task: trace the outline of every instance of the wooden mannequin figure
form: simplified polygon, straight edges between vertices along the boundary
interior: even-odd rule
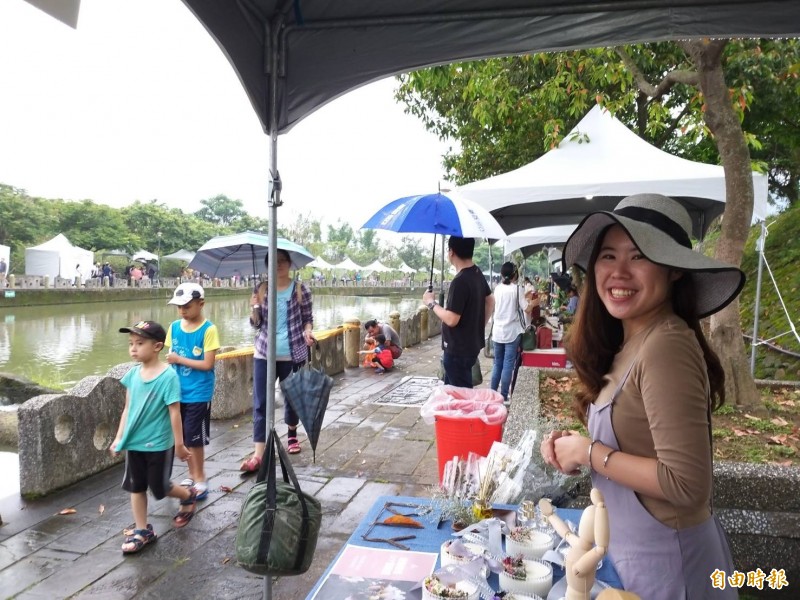
[[[609,531],[608,516],[602,493],[594,487],[590,494],[592,504],[584,510],[579,523],[577,535],[571,532],[568,525],[556,515],[550,501],[545,498],[541,499],[539,505],[542,513],[556,531],[571,546],[566,555],[565,572],[567,588],[564,600],[589,600],[592,588],[594,584],[597,566],[606,554],[609,541]]]

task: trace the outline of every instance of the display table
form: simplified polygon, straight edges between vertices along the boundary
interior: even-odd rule
[[[425,559],[431,560],[429,556],[418,555],[414,553],[439,553],[441,545],[453,536],[451,521],[438,522],[440,512],[436,509],[426,515],[410,517],[424,525],[423,529],[404,527],[393,527],[382,525],[370,529],[379,516],[382,520],[393,514],[384,510],[386,503],[407,504],[427,507],[431,505],[431,499],[399,496],[381,496],[375,502],[348,540],[347,545],[340,552],[308,595],[306,600],[311,600],[349,546],[373,549],[377,552],[366,553],[351,564],[359,564],[364,567],[357,574],[365,578],[374,578],[379,571],[374,566],[384,557],[388,560],[394,560],[403,553],[407,553],[406,565],[419,558],[418,565],[426,564]],[[597,579],[616,588],[623,588],[610,560],[607,556],[597,574]],[[557,513],[562,519],[578,524],[583,510],[576,509],[557,509]],[[403,550],[385,541],[367,541],[363,539],[364,534],[371,538],[404,538],[411,535],[415,537],[396,541],[408,550]],[[557,581],[563,577],[563,570],[553,564],[553,582]],[[488,580],[493,589],[498,590],[498,576],[492,572]],[[414,508],[396,506],[397,511],[406,514],[414,512]],[[327,591],[324,598],[322,594],[315,600],[325,600],[334,595]],[[514,510],[517,506],[498,506],[497,508]],[[439,568],[439,559],[435,560],[435,567]],[[409,595],[408,598],[420,597]]]

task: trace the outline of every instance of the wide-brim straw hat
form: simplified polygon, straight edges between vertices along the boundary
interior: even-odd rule
[[[610,225],[618,224],[625,230],[639,250],[651,262],[687,273],[693,278],[696,290],[696,315],[701,318],[708,316],[722,309],[735,299],[745,283],[745,275],[740,269],[702,254],[693,250],[691,240],[691,219],[685,208],[674,199],[658,194],[636,194],[623,199],[613,211],[602,211],[590,214],[583,220],[567,241],[563,253],[563,260],[566,267],[576,265],[586,272],[593,249],[600,237]]]

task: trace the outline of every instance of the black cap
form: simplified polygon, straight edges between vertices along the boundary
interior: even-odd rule
[[[166,336],[166,332],[162,326],[158,323],[153,321],[141,321],[132,326],[120,328],[119,333],[131,333],[160,342],[165,342]]]

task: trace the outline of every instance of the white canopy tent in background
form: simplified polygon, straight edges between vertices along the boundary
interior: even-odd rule
[[[10,247],[0,244],[0,259],[4,260],[6,264],[6,275],[11,274],[10,255]]]
[[[316,268],[316,269],[331,270],[335,268],[335,266],[327,262],[324,258],[318,256],[306,266]]]
[[[396,270],[406,274],[413,274],[417,272],[417,270],[409,266],[404,262],[401,262],[401,264]],[[423,269],[424,272],[427,269]]]
[[[131,260],[134,261],[144,262],[157,261],[159,260],[158,255],[152,253],[142,249],[133,254]]]
[[[161,258],[166,259],[178,260],[182,261],[189,262],[195,257],[195,253],[182,249],[164,256]]]
[[[364,269],[355,263],[347,256],[344,260],[334,266],[334,269],[352,271],[359,271]]]
[[[572,233],[576,229],[577,225],[560,225],[558,226],[542,227],[525,230],[515,233],[507,237],[504,241],[504,255],[508,255],[515,251],[519,250],[523,255],[526,258],[547,247],[557,246],[562,247]]]
[[[382,264],[379,260],[375,260],[370,264],[364,267],[363,266],[363,271],[368,272],[375,272],[382,273],[395,270]]]
[[[644,141],[597,104],[555,148],[533,162],[518,169],[459,187],[457,191],[490,211],[508,234],[535,227],[576,224],[586,215],[597,210],[612,210],[622,198],[635,193],[659,193],[678,199],[692,215],[694,237],[701,239],[712,220],[724,212],[725,180],[723,167],[691,161],[669,154]],[[753,172],[754,196],[754,216],[762,220],[767,214],[767,175]]]
[[[63,234],[59,234],[50,240],[42,244],[25,250],[25,275],[49,276],[53,278],[57,276],[68,279],[78,276],[78,269],[80,269],[80,274],[84,280],[90,276],[94,262],[94,252],[72,245]]]

